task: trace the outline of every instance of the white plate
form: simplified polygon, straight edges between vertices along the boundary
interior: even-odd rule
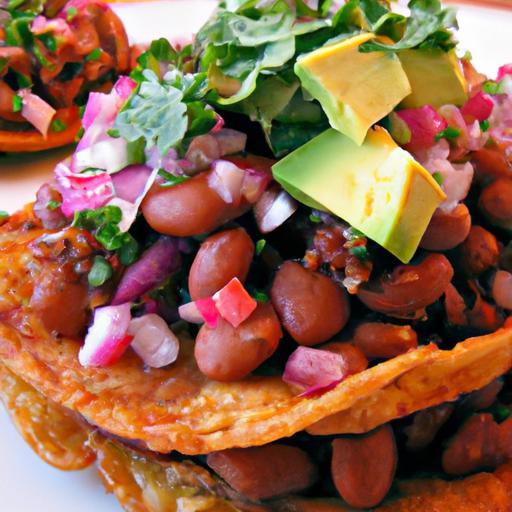
[[[113,512],[121,510],[114,498],[106,495],[92,470],[73,473],[64,473],[47,466],[34,454],[17,434],[4,411],[0,408],[0,511],[6,512]],[[170,36],[174,38],[183,38],[196,31],[212,8],[212,2],[199,0],[180,0],[171,2],[156,2],[152,4],[135,4],[115,6],[125,22],[132,42],[141,42],[155,37]],[[460,24],[459,38],[464,48],[471,50],[476,67],[492,77],[499,65],[511,61],[512,35],[510,28],[512,21],[512,12],[461,6],[459,18]],[[0,209],[14,209],[32,198],[34,190],[50,171],[48,165],[42,167],[40,163],[15,162],[11,161],[8,165],[0,164]],[[59,156],[52,153],[50,157],[54,160]]]

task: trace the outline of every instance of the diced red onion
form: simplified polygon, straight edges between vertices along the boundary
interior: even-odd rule
[[[213,295],[213,300],[220,315],[229,323],[236,328],[250,316],[257,306],[257,302],[248,293],[238,278],[234,278],[220,290]]]
[[[428,105],[418,108],[401,110],[395,113],[409,126],[411,136],[410,140],[405,146],[407,149],[414,150],[424,149],[435,145],[435,138],[436,134],[445,129],[448,125],[445,119],[440,116],[435,109]]]
[[[312,394],[333,387],[344,379],[349,375],[349,367],[343,356],[329,351],[300,346],[291,354],[286,364],[283,376],[283,381],[291,385],[296,386],[306,389],[302,395]]]
[[[236,130],[225,128],[219,129],[219,131],[212,133],[220,148],[220,156],[229,155],[244,151],[246,145],[247,137],[245,133]]]
[[[75,36],[65,19],[59,18],[55,18],[49,19],[41,15],[37,15],[33,21],[30,30],[35,35],[42,35],[50,32],[59,39],[59,43],[62,44],[62,41],[69,41]]]
[[[147,365],[154,368],[160,368],[175,362],[178,356],[180,345],[179,340],[176,336],[169,328],[166,322],[159,316],[155,314],[146,314],[144,316],[132,319],[128,328],[128,334],[132,336],[133,340],[130,345],[143,361]]]
[[[128,166],[129,162],[127,142],[123,137],[116,138],[108,137],[106,139],[96,142],[81,150],[77,150],[73,156],[73,167],[75,171],[79,172],[90,167],[102,169],[110,173],[114,173],[123,169]]]
[[[69,161],[65,160],[57,165],[54,171],[57,187],[63,198],[61,208],[62,211],[66,217],[71,217],[75,212],[87,209],[94,209],[104,205],[113,197],[113,186],[111,178],[106,172],[101,172],[93,174],[73,173],[69,168]]]
[[[236,205],[240,202],[242,194],[242,187],[245,175],[245,171],[241,169],[231,162],[223,160],[218,160],[212,166],[213,170],[208,177],[208,185],[221,197],[224,202]]]
[[[148,179],[151,174],[151,169],[144,165],[131,165],[112,175],[112,179],[116,196],[132,203],[135,203],[137,199],[143,191]]]
[[[178,310],[180,318],[190,323],[206,323],[210,328],[215,328],[220,317],[220,314],[217,308],[214,300],[210,297],[204,298],[179,306]]]
[[[512,63],[508,63],[500,67],[497,74],[496,81],[499,82],[504,78],[509,75],[512,76]]]
[[[268,233],[274,230],[281,225],[294,214],[298,207],[298,203],[288,194],[277,185],[265,191],[254,207],[254,213],[259,230],[263,233]]]
[[[93,324],[90,326],[83,345],[79,353],[79,360],[82,366],[91,367],[104,367],[115,363],[122,355],[131,342],[132,338],[127,332],[131,318],[131,304],[126,303],[113,306],[108,306],[97,308],[94,312]]]
[[[249,168],[245,169],[245,173],[241,191],[243,196],[249,203],[254,204],[260,199],[272,180],[271,174],[261,171],[259,171]]]
[[[472,182],[474,174],[473,166],[468,162],[464,164],[453,164],[446,160],[444,161],[438,161],[435,168],[431,172],[438,172],[442,178],[442,183],[441,187],[445,193],[447,197],[438,207],[447,212],[452,211],[460,201],[464,200],[469,192]]]
[[[137,86],[137,82],[131,78],[127,76],[120,76],[114,85],[114,89],[118,96],[122,101],[126,101],[131,95]]]
[[[111,304],[119,304],[127,302],[131,302],[161,283],[173,272],[179,268],[181,263],[177,240],[167,237],[162,237],[142,254],[141,258],[126,269],[120,282]]]
[[[491,96],[482,91],[479,91],[467,101],[461,109],[463,115],[475,120],[482,121],[487,120],[490,116],[494,107],[494,102]]]
[[[22,106],[21,115],[31,124],[44,136],[46,137],[48,129],[55,114],[56,114],[56,110],[38,96],[32,93],[27,89],[17,91],[22,100]]]
[[[497,305],[507,310],[512,310],[512,274],[506,271],[502,270],[498,270],[495,275],[492,285],[492,294],[493,298]]]

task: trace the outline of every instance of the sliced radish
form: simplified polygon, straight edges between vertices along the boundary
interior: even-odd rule
[[[159,316],[155,314],[148,314],[131,320],[128,329],[128,334],[133,337],[131,345],[135,352],[139,355],[146,365],[156,368],[160,368],[175,362],[178,356],[180,345],[179,340],[176,336],[169,328],[166,322]]]
[[[291,354],[286,364],[283,379],[286,383],[306,389],[301,395],[306,396],[330,389],[343,380],[349,375],[349,367],[343,356],[329,351],[300,346]]]
[[[236,276],[220,290],[213,295],[213,300],[220,315],[235,328],[237,327],[250,316],[257,306],[256,300],[251,297],[242,284]]]
[[[108,306],[97,308],[94,312],[93,324],[90,326],[83,345],[79,353],[79,360],[82,366],[89,367],[103,367],[111,365],[118,361],[132,341],[132,336],[128,335],[127,331],[131,320],[130,303],[127,303],[114,306]]]

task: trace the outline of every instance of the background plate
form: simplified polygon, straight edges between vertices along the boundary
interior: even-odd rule
[[[93,470],[70,473],[61,472],[46,465],[35,455],[16,432],[4,410],[0,406],[0,509],[4,512],[113,512],[122,510],[113,497],[106,495]],[[215,2],[199,0],[175,0],[146,3],[115,4],[114,7],[125,23],[131,41],[138,43],[165,36],[175,39],[187,38],[200,27],[213,8]],[[512,61],[512,30],[512,11],[482,8],[471,6],[461,6],[459,16],[461,47],[471,50],[477,68],[493,77],[499,65]],[[13,156],[0,158],[0,209],[12,211],[31,200],[40,183],[51,174],[54,164],[69,151],[63,149],[36,156]]]

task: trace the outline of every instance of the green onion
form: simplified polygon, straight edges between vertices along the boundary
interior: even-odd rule
[[[482,89],[482,90],[488,94],[493,95],[498,93],[499,85],[497,82],[493,81],[488,81],[483,84]]]
[[[77,14],[77,8],[72,6],[67,9],[66,17],[68,22],[71,22]]]
[[[47,34],[42,34],[38,36],[38,38],[50,52],[56,52],[57,48],[57,41],[55,37],[53,35],[46,33]]]
[[[96,48],[90,52],[85,58],[85,61],[90,61],[97,60],[100,58],[101,54],[101,48]]]
[[[310,213],[309,220],[313,223],[320,223],[322,218],[317,215],[312,213],[311,215]]]
[[[266,241],[265,239],[261,239],[257,241],[255,248],[255,252],[257,256],[261,255],[266,245]]]
[[[59,133],[65,130],[67,127],[66,123],[59,119],[57,119],[53,121],[51,125],[52,131]]]
[[[353,227],[351,227],[350,230],[350,240],[352,240],[365,237],[364,233],[357,229]]]
[[[50,70],[54,69],[55,68],[55,64],[49,61],[44,55],[36,44],[34,44],[32,48],[33,53],[41,65],[46,68]]]
[[[490,123],[488,120],[484,120],[479,123],[481,131],[484,132],[485,132],[489,129],[490,125]]]
[[[104,284],[107,280],[111,278],[112,274],[112,267],[106,260],[103,256],[95,256],[94,263],[88,275],[88,280],[89,284],[93,287],[98,287]]]
[[[109,128],[106,133],[111,137],[114,138],[119,138],[120,136],[119,132],[118,130],[113,128]]]
[[[166,188],[174,186],[190,179],[190,177],[188,176],[176,176],[168,172],[163,169],[158,170],[158,175],[162,177],[166,180],[161,186]]]
[[[443,183],[444,179],[441,173],[439,172],[434,172],[432,175],[432,176],[437,183],[441,186]]]
[[[46,205],[49,210],[55,210],[61,206],[61,202],[55,200],[51,200],[49,201],[48,201],[47,205]]]
[[[252,298],[259,302],[263,302],[264,303],[269,301],[269,297],[268,296],[265,292],[261,291],[258,290],[254,288],[249,288],[249,292]]]
[[[368,257],[368,252],[365,246],[357,246],[350,248],[349,252],[353,255],[357,257],[360,261],[365,261]]]
[[[32,86],[33,84],[30,76],[27,76],[20,73],[16,73],[16,77],[18,86],[21,89],[27,88]]]
[[[12,111],[15,112],[20,112],[22,109],[22,98],[16,95],[12,97]]]
[[[453,140],[460,136],[461,132],[460,129],[454,127],[448,126],[447,128],[436,134],[435,139],[437,141],[442,140],[440,139],[444,138],[448,140]]]

